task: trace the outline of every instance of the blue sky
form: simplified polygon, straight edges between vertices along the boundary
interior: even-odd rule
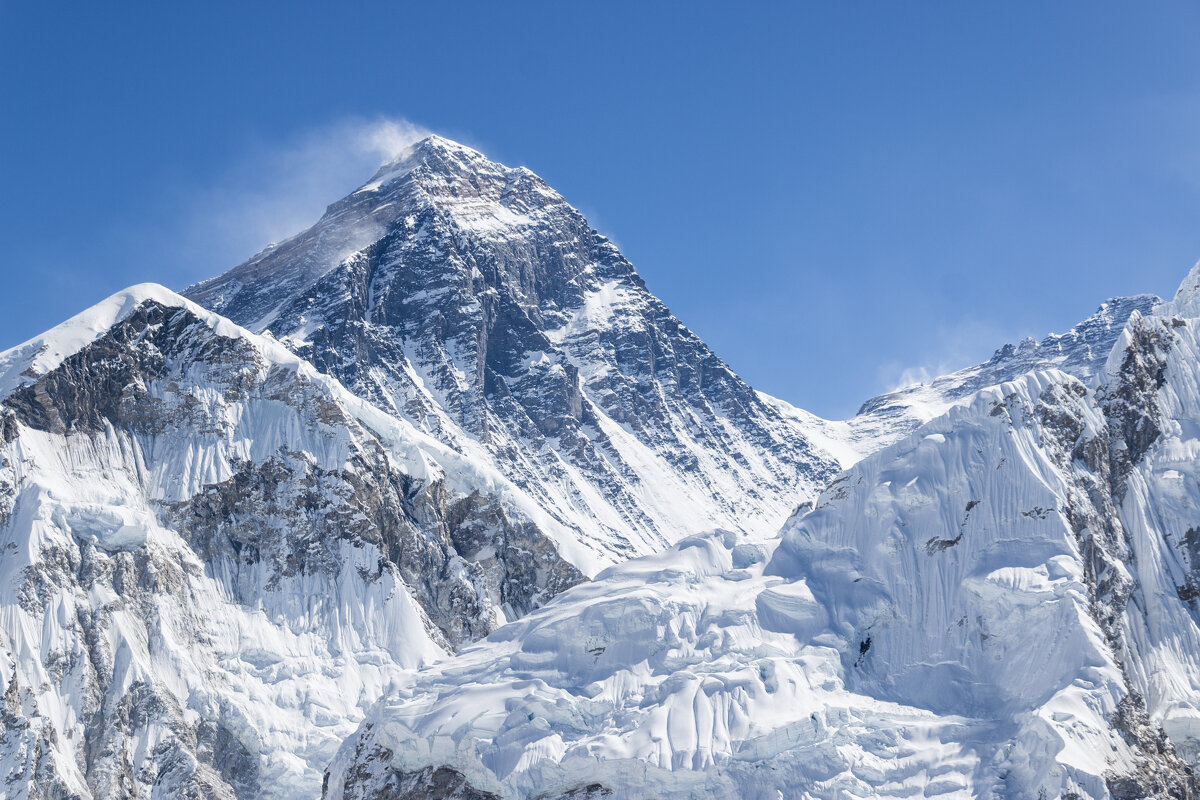
[[[539,172],[619,244],[658,295],[753,385],[825,416],[849,416],[862,400],[911,376],[974,363],[1004,342],[1068,327],[1110,295],[1171,292],[1200,252],[1200,7],[1183,3],[911,3],[748,4],[547,3],[143,4],[36,4],[0,0],[0,348],[15,344],[128,284],[150,280],[178,288],[231,267],[267,243],[316,220],[325,205],[367,178],[380,154],[363,137],[383,120],[409,121]]]

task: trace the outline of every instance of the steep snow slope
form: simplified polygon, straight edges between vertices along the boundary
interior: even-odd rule
[[[121,293],[41,336],[0,356],[0,797],[311,797],[319,794],[322,770],[369,705],[404,673],[522,613],[583,576],[560,557],[574,542],[507,479],[362,401],[285,349],[157,286],[144,284]]]
[[[329,772],[327,797],[678,797],[1186,797],[1197,791],[1189,764],[1197,757],[1200,662],[1197,457],[1200,453],[1200,287],[1199,267],[1174,302],[1148,315],[1133,311],[1090,386],[1059,370],[1041,370],[977,392],[835,479],[811,508],[796,513],[778,541],[750,545],[729,532],[687,540],[664,554],[612,569],[435,668],[384,701],[340,751]]]
[[[626,259],[555,191],[527,169],[504,167],[461,145],[433,136],[408,149],[360,189],[333,205],[313,228],[186,294],[255,331],[266,331],[367,399],[477,461],[494,464],[608,563],[654,551],[682,536],[717,525],[755,535],[772,535],[797,503],[810,499],[839,467],[839,459],[811,441],[803,414],[783,411],[751,390],[651,293]]]
[[[1108,371],[1137,375],[1138,381],[1126,391],[1110,388],[1103,401],[1122,412],[1119,421],[1126,449],[1117,451],[1120,526],[1129,549],[1130,597],[1121,621],[1121,645],[1130,683],[1141,696],[1151,719],[1160,724],[1177,749],[1194,765],[1200,755],[1200,579],[1200,324],[1200,268],[1198,264],[1184,281],[1173,302],[1159,309],[1157,315],[1130,324],[1109,362]]]

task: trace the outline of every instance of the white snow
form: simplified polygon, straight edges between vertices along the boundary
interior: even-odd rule
[[[264,565],[205,564],[178,533],[162,526],[154,508],[198,496],[207,486],[229,479],[238,462],[262,463],[283,449],[304,454],[323,469],[347,469],[352,451],[368,439],[381,442],[396,469],[424,483],[444,479],[451,498],[481,491],[559,539],[563,552],[596,570],[595,555],[505,477],[354,396],[270,338],[256,336],[160,287],[144,284],[122,292],[4,356],[9,389],[31,380],[31,365],[40,375],[85,347],[147,300],[190,311],[215,334],[248,342],[256,354],[255,368],[271,386],[287,388],[287,401],[261,394],[231,396],[203,370],[191,370],[187,387],[154,383],[145,387],[152,400],[171,406],[184,390],[193,423],[137,436],[108,426],[102,432],[49,433],[19,426],[17,438],[0,453],[0,480],[19,488],[16,509],[0,531],[0,650],[12,660],[0,679],[0,694],[16,680],[30,694],[28,713],[62,733],[52,740],[58,771],[69,786],[84,787],[81,750],[88,721],[76,700],[96,686],[85,670],[73,672],[65,682],[52,674],[53,653],[86,647],[87,636],[101,635],[116,659],[108,691],[115,704],[140,680],[168,689],[186,719],[221,719],[243,746],[260,757],[266,797],[312,797],[319,793],[322,769],[367,708],[407,671],[445,656],[425,615],[396,576],[363,579],[379,569],[381,554],[371,546],[336,543],[339,576],[297,574],[282,585],[268,586]],[[59,552],[92,559],[106,570],[118,569],[116,559],[138,552],[151,559],[167,581],[144,596],[154,613],[141,619],[132,610],[134,600],[104,588],[88,597],[59,582],[49,585],[61,612],[41,619],[20,599],[26,573]],[[149,753],[166,733],[152,724],[130,732],[140,753]],[[91,605],[115,610],[88,631],[80,615]],[[323,404],[331,404],[343,419],[309,416]],[[25,763],[16,751],[11,765],[0,764],[0,780]],[[235,595],[238,586],[254,586],[251,605]]]

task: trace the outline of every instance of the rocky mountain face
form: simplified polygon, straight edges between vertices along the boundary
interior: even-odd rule
[[[263,332],[262,337],[157,286],[132,287],[42,336],[0,355],[0,534],[5,548],[4,717],[0,722],[0,779],[11,797],[316,797],[324,767],[371,703],[409,674],[531,611],[596,570],[722,520],[761,537],[837,468],[832,457],[804,437],[805,415],[759,398],[652,296],[618,252],[531,172],[500,167],[467,149],[434,137],[416,146],[307,232],[191,293]]]
[[[341,749],[327,776],[327,799],[431,796],[409,788],[440,774],[445,797],[772,798],[785,797],[1190,798],[1200,790],[1193,772],[1200,745],[1200,633],[1196,520],[1200,491],[1200,266],[1170,304],[1132,313],[1088,382],[1055,368],[1040,368],[978,391],[843,473],[786,523],[778,540],[751,545],[728,531],[687,539],[668,551],[614,568],[418,677],[379,705]]]
[[[813,440],[815,419],[757,395],[652,295],[627,259],[556,192],[528,169],[504,167],[461,145],[433,136],[410,148],[360,189],[332,206],[313,228],[185,294],[254,331],[266,331],[362,397],[474,459],[489,462],[509,476],[591,551],[581,567],[586,573],[631,556],[653,552],[683,535],[719,525],[758,536],[773,534],[794,505],[811,497],[839,468],[839,460]]]
[[[867,797],[1194,797],[1200,730],[1200,272],[1194,269],[1171,304],[1146,296],[1113,300],[1068,333],[999,350],[987,363],[868,401],[854,420],[825,421],[751,389],[655,298],[616,248],[531,171],[504,167],[463,146],[433,136],[412,146],[308,230],[182,296],[150,284],[122,292],[0,358],[0,798],[326,798],[340,800]]]

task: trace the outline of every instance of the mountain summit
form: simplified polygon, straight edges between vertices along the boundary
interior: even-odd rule
[[[252,330],[269,333],[368,400],[460,451],[498,466],[563,524],[576,530],[587,556],[584,571],[660,548],[690,533],[720,526],[754,536],[770,535],[797,504],[809,498],[841,465],[833,453],[817,444],[816,420],[755,393],[649,291],[631,264],[568,203],[529,169],[503,167],[471,149],[434,135],[412,145],[362,187],[331,206],[316,225],[221,276],[188,289],[184,294]]]

